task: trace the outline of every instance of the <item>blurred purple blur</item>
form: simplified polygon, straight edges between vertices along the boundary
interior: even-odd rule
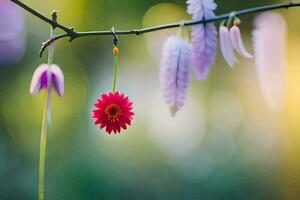
[[[24,51],[24,38],[25,34],[24,29],[24,18],[22,9],[18,8],[18,7],[8,0],[0,0],[0,66],[8,65],[17,63],[23,55]]]

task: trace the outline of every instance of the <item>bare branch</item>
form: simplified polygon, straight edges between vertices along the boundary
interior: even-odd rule
[[[35,10],[18,0],[10,0],[38,18],[49,24],[54,28],[58,28],[64,31],[65,33],[54,38],[50,39],[43,43],[40,52],[41,57],[46,48],[53,42],[62,38],[69,37],[71,41],[77,38],[82,37],[89,36],[114,35],[111,30],[103,31],[76,32],[73,28],[68,28],[51,19],[47,17]],[[186,26],[190,26],[212,22],[223,20],[227,20],[230,16],[232,12],[220,15],[213,18],[202,20],[189,20],[181,22],[161,25],[157,26],[139,29],[125,30],[114,30],[115,34],[120,35],[139,35],[156,31],[168,29],[175,28],[179,27],[183,25]],[[273,4],[264,6],[250,8],[242,10],[235,11],[235,15],[238,16],[250,14],[260,12],[279,9],[285,8],[296,7],[300,7],[300,2],[290,2],[286,3]]]

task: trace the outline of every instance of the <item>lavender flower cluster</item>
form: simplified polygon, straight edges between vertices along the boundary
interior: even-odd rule
[[[160,77],[160,81],[164,99],[169,106],[172,115],[174,116],[184,104],[190,82],[191,71],[192,67],[195,75],[198,80],[204,80],[208,75],[211,68],[215,61],[218,38],[218,33],[214,23],[204,23],[192,27],[191,36],[191,42],[181,34],[167,38],[163,46],[161,62]],[[282,106],[284,94],[284,79],[279,77],[284,77],[285,62],[284,49],[285,28],[284,19],[280,16],[276,14],[263,14],[266,18],[258,16],[255,25],[256,28],[253,33],[255,62],[263,94],[267,103],[275,110]],[[225,22],[222,22],[219,28],[219,40],[221,52],[224,59],[231,68],[238,62],[235,52],[245,58],[254,58],[246,49],[243,42],[239,25],[241,22],[237,17],[233,16],[227,22],[225,27]],[[215,17],[214,11],[218,5],[212,0],[187,0],[187,12],[192,15],[193,20],[209,19]],[[233,24],[231,24],[232,18],[235,18]],[[270,68],[274,66],[275,72]],[[279,32],[274,31],[275,27]],[[272,42],[275,37],[276,41]],[[276,89],[273,85],[276,85]]]

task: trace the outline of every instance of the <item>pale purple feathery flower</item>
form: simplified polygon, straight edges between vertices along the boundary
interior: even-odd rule
[[[191,46],[189,42],[185,39],[178,36],[170,36],[165,42],[163,46],[161,62],[160,75],[160,81],[163,93],[166,103],[170,106],[171,114],[174,116],[179,109],[184,105],[189,84],[190,84],[190,63],[191,59],[190,58]]]
[[[221,25],[219,29],[220,46],[222,54],[225,60],[230,67],[234,67],[235,62],[236,58],[234,52],[233,46],[231,40],[229,31],[227,27],[223,25]]]
[[[31,82],[30,87],[30,93],[33,95],[37,95],[42,89],[46,89],[48,88],[48,84],[51,83],[51,88],[55,89],[55,90],[60,97],[64,94],[64,75],[62,71],[58,65],[52,64],[50,68],[49,69],[48,64],[43,64],[39,66],[38,66],[34,72]],[[51,81],[48,80],[48,72],[50,73],[51,77]]]
[[[242,39],[241,34],[239,27],[235,24],[235,25],[231,27],[230,32],[230,36],[232,44],[236,52],[237,52],[242,56],[246,58],[253,58],[253,56],[247,51],[245,47]]]
[[[273,13],[264,13],[255,18],[255,28],[253,32],[254,54],[256,68],[260,84],[264,99],[273,111],[278,111],[282,110],[284,103],[285,90],[286,60],[286,41],[287,27],[286,23],[284,19],[281,15]]]
[[[192,27],[192,43],[193,47],[192,54],[192,64],[194,68],[197,79],[202,80],[206,78],[212,65],[214,64],[216,54],[217,44],[217,31],[215,25],[212,23],[208,23],[206,24],[202,24],[196,25]],[[189,14],[192,14],[194,20],[209,19],[215,17],[214,11],[217,7],[217,4],[212,0],[187,0],[188,8],[187,10]]]

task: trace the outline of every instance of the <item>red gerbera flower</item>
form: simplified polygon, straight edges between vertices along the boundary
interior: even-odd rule
[[[97,103],[93,105],[97,108],[93,111],[93,118],[95,118],[96,119],[95,124],[100,126],[100,129],[106,127],[106,132],[110,133],[109,134],[113,131],[115,133],[120,133],[121,129],[127,129],[127,125],[131,125],[131,121],[133,118],[134,113],[132,111],[132,107],[133,103],[129,100],[128,96],[126,96],[122,93],[116,92],[111,92],[108,94],[104,93],[101,95],[101,99],[97,99]]]

